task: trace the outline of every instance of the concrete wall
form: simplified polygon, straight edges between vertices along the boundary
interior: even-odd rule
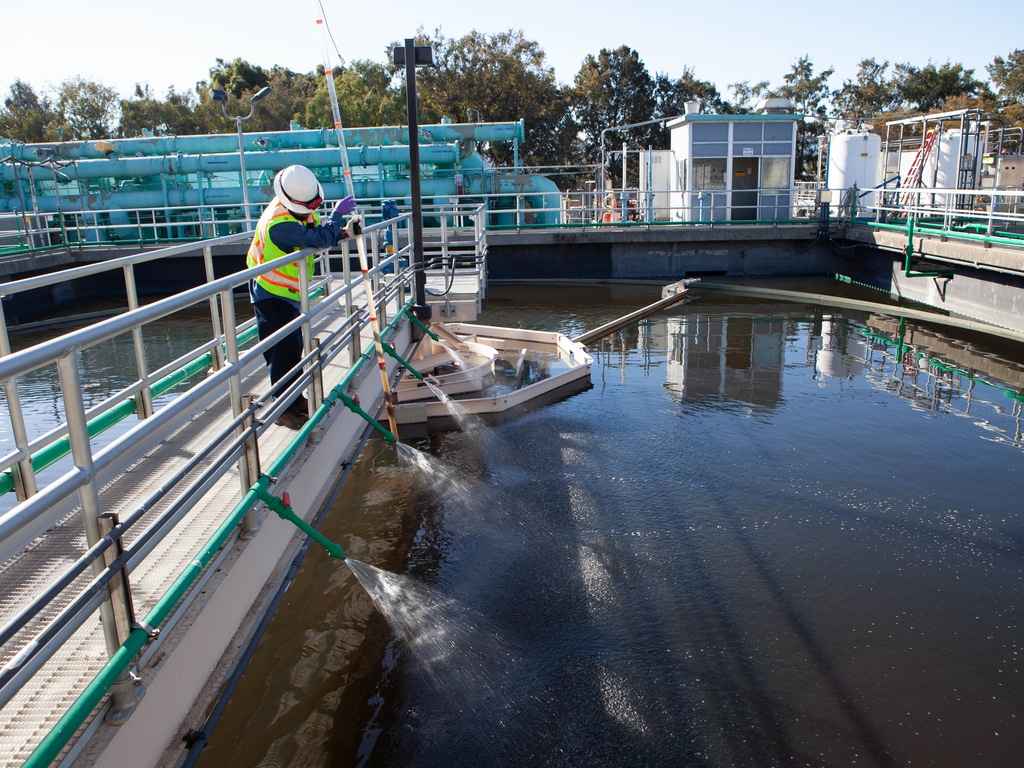
[[[759,227],[671,228],[596,230],[575,230],[551,232],[488,232],[489,278],[493,280],[552,279],[627,280],[632,279],[676,279],[706,275],[757,276],[800,274],[828,274],[840,271],[845,262],[824,243],[816,241],[817,225],[781,228]]]

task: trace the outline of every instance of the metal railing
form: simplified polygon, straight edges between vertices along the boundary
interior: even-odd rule
[[[14,445],[0,457],[0,498],[18,497],[0,513],[0,578],[60,525],[85,542],[82,551],[39,584],[30,599],[3,614],[0,641],[0,708],[6,705],[78,629],[100,611],[107,653],[119,668],[112,678],[100,676],[93,694],[102,696],[114,681],[114,698],[137,651],[127,652],[128,643],[143,644],[154,620],[164,620],[186,587],[175,584],[175,594],[161,597],[143,623],[133,622],[127,574],[144,562],[216,483],[237,472],[241,481],[235,510],[196,556],[187,584],[192,584],[232,532],[254,528],[251,511],[261,498],[259,484],[285,467],[373,350],[362,351],[362,336],[372,314],[391,328],[410,304],[415,275],[409,259],[408,214],[366,227],[374,313],[367,306],[358,269],[351,274],[355,248],[345,239],[336,253],[318,252],[314,278],[298,270],[303,299],[299,318],[266,339],[257,340],[253,320],[237,323],[234,299],[257,274],[305,258],[308,250],[214,279],[213,248],[247,242],[251,232],[136,255],[2,285],[0,297],[33,290],[76,277],[120,273],[129,302],[125,313],[14,352],[0,303],[0,370]],[[230,413],[196,454],[128,508],[111,510],[102,500],[103,486],[212,404]],[[425,229],[423,269],[453,269],[459,260],[474,269],[487,270],[482,208],[435,212],[442,223],[439,233]],[[142,307],[134,283],[134,269],[143,262],[200,252],[206,267],[207,283]],[[82,398],[87,379],[80,366],[82,352],[114,338],[129,339],[135,371],[130,384],[105,394],[91,407]],[[175,359],[151,366],[144,338],[148,326],[201,307],[210,323],[209,340]],[[32,434],[19,395],[19,380],[44,368],[56,372],[65,423],[42,434]],[[244,392],[265,365],[262,353],[295,329],[302,329],[304,356],[287,391]],[[312,417],[282,453],[258,449],[271,424],[298,392],[306,392]],[[131,417],[139,421],[115,437],[102,434],[112,423]],[[340,381],[332,381],[328,370],[348,370]],[[110,598],[117,584],[124,584],[121,599]],[[56,464],[49,478],[41,470]],[[83,719],[93,709],[83,704]]]

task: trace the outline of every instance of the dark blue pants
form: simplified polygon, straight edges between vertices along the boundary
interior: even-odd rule
[[[297,372],[288,377],[289,371],[297,366],[302,357],[302,342],[301,329],[297,329],[263,353],[269,369],[271,383],[275,385],[283,381],[281,387],[274,387],[277,394],[291,385],[298,376]],[[266,298],[253,303],[260,339],[263,340],[299,316],[299,311],[290,301],[274,298]]]

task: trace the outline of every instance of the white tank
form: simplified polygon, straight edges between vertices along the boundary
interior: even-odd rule
[[[968,133],[967,145],[962,147],[964,139],[959,128],[943,132],[939,144],[938,166],[935,187],[959,188],[959,159],[963,153],[965,168],[972,168],[974,173],[975,187],[979,176],[983,152],[982,147],[981,134]],[[971,181],[966,177],[965,182]]]
[[[828,189],[838,192],[835,199],[844,191],[850,189],[855,183],[860,191],[871,190],[882,182],[881,138],[876,134],[865,131],[848,130],[831,136],[829,146],[826,185]],[[875,192],[859,197],[858,210],[872,210],[875,204]]]

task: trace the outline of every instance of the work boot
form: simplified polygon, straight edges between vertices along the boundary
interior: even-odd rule
[[[301,414],[308,418],[310,414],[309,409],[309,404],[306,398],[300,395],[293,402],[291,408]]]
[[[293,406],[285,410],[275,421],[276,424],[291,429],[298,429],[308,421],[308,417]]]

